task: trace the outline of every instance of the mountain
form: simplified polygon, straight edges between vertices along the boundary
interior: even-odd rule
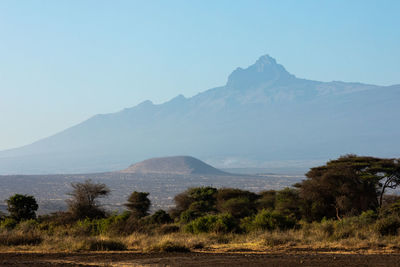
[[[172,156],[174,157],[151,158],[132,165],[126,169],[121,171],[123,173],[130,173],[153,174],[168,174],[189,175],[193,174],[206,175],[223,175],[228,174],[215,168],[205,163],[200,160],[193,157],[187,156]]]
[[[320,162],[348,153],[386,157],[398,157],[400,152],[400,126],[397,122],[400,111],[400,85],[383,86],[335,81],[331,82],[321,82],[298,78],[290,73],[274,59],[269,56],[262,56],[252,65],[244,69],[239,67],[230,74],[226,85],[210,89],[190,98],[180,95],[163,104],[156,105],[148,101],[116,113],[97,115],[81,123],[52,136],[23,147],[0,152],[0,174],[27,173],[76,173],[120,170],[133,162],[149,158],[170,155],[192,155],[220,168],[282,166],[297,164],[308,167]]]

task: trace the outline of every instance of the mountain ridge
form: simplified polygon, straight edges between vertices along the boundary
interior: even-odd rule
[[[132,162],[160,155],[193,155],[219,167],[262,167],[265,162],[276,160],[302,160],[329,159],[347,153],[365,154],[377,156],[397,156],[400,149],[395,137],[400,135],[400,126],[392,125],[400,111],[397,103],[400,98],[400,85],[383,86],[335,81],[331,82],[321,82],[298,78],[290,73],[274,59],[268,56],[263,56],[257,60],[255,64],[243,69],[239,68],[232,72],[225,85],[207,90],[189,98],[179,95],[162,104],[154,104],[150,101],[145,101],[136,106],[113,113],[96,115],[85,121],[54,135],[23,147],[0,152],[0,174],[17,173],[35,173],[111,171],[121,169]]]

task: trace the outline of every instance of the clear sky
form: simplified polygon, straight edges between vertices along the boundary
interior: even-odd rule
[[[215,0],[207,1],[175,1],[67,0],[48,1],[32,0],[0,0],[0,150],[21,146],[50,135],[82,121],[95,114],[115,112],[148,99],[159,104],[181,94],[190,97],[201,91],[225,84],[228,75],[237,67],[245,67],[251,64],[261,55],[270,54],[289,71],[299,77],[324,81],[341,80],[385,85],[400,84],[400,1],[335,0],[329,1],[250,1]]]

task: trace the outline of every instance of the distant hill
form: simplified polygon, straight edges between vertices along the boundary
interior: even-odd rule
[[[290,73],[271,56],[262,56],[252,65],[246,68],[238,68],[231,73],[225,85],[208,90],[189,98],[180,95],[165,103],[156,105],[148,101],[116,113],[97,115],[81,123],[52,136],[23,147],[0,152],[0,174],[26,173],[31,174],[56,173],[79,173],[100,172],[120,170],[132,163],[159,155],[192,155],[219,168],[257,168],[294,166],[298,169],[306,169],[343,154],[350,153],[383,157],[400,157],[400,125],[397,118],[400,113],[400,85],[384,86],[335,81],[324,82],[301,79]]]
[[[131,173],[154,174],[170,174],[189,175],[193,174],[206,175],[223,175],[228,174],[215,168],[193,157],[187,156],[175,156],[171,157],[167,157],[155,158],[148,159],[138,163],[132,165],[126,169],[121,171],[123,173]]]

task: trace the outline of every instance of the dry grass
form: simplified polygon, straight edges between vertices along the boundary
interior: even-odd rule
[[[35,246],[39,244],[44,240],[42,238],[38,233],[34,232],[30,232],[26,233],[21,231],[3,231],[0,235],[0,246],[19,246],[26,245]]]
[[[29,229],[6,230],[0,231],[0,251],[10,250],[49,251],[55,252],[60,251],[68,252],[77,251],[99,251],[126,250],[142,252],[202,251],[215,252],[239,252],[243,251],[264,252],[283,250],[292,251],[304,250],[327,251],[372,251],[400,251],[400,235],[382,236],[371,227],[358,228],[350,224],[332,224],[328,222],[316,224],[305,224],[299,229],[284,231],[262,231],[243,234],[191,234],[182,232],[145,234],[141,233],[134,233],[128,236],[102,235],[95,236],[79,235],[66,229],[56,229],[52,232]]]

